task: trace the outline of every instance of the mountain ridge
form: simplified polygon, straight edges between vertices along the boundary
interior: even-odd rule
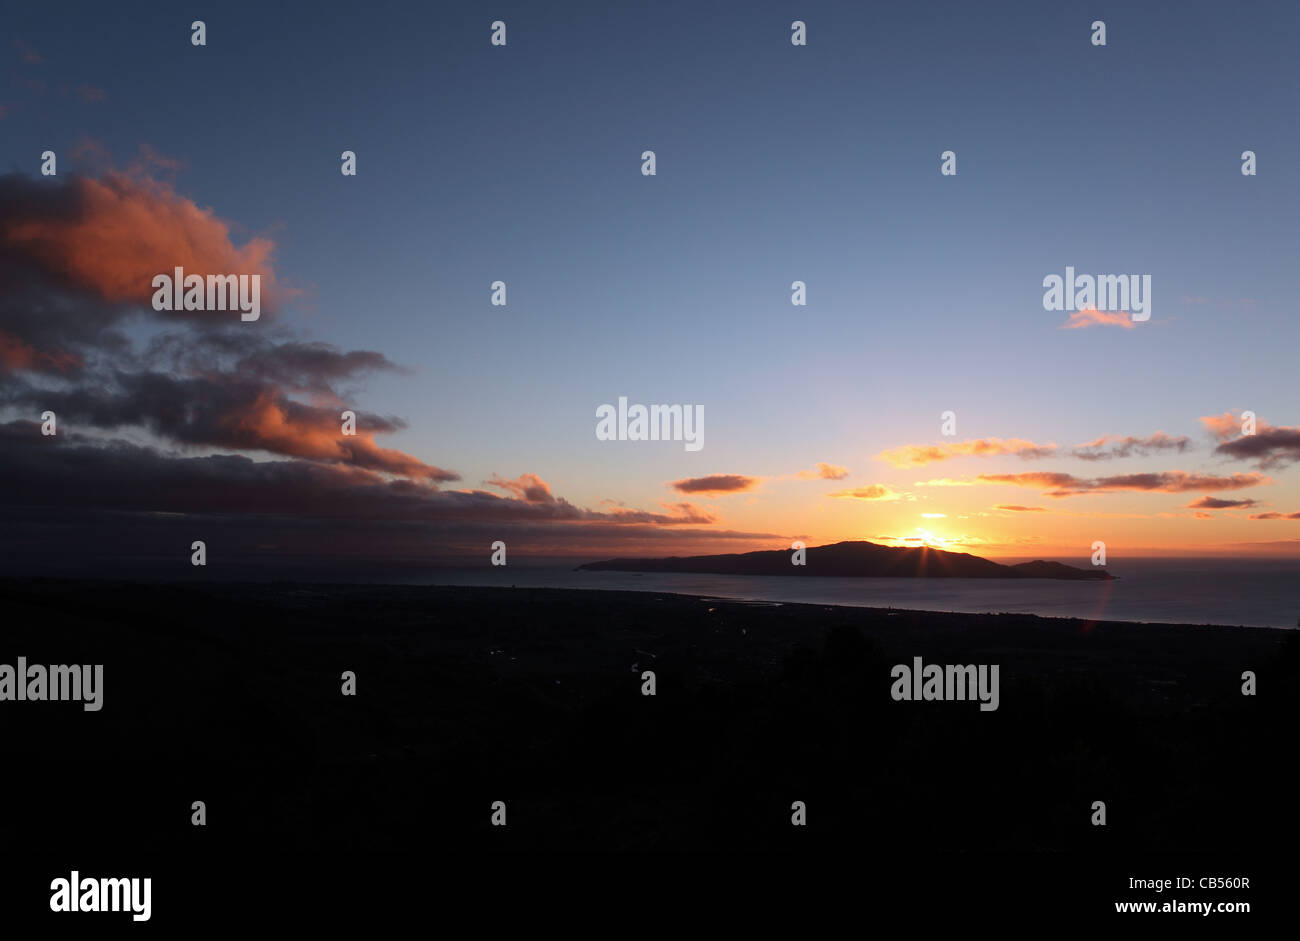
[[[791,565],[791,550],[783,549],[712,555],[653,558],[619,558],[578,565],[576,571],[613,571],[712,574],[741,574],[795,576],[804,575],[851,577],[989,578],[1079,580],[1113,580],[1117,578],[1102,569],[1089,570],[1043,560],[1006,565],[973,555],[928,547],[889,547],[863,540],[842,542],[806,549],[806,565]]]

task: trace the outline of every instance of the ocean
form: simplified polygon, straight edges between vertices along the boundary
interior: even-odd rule
[[[973,613],[1005,612],[1088,619],[1295,628],[1300,617],[1300,560],[1176,558],[1113,559],[1106,569],[1118,579],[1107,582],[941,578],[926,579],[751,576],[729,575],[574,571],[573,565],[512,563],[503,567],[440,570],[409,581],[440,585],[540,587],[665,592],[761,602],[825,604]],[[1085,567],[1087,560],[1057,559],[1068,564]]]

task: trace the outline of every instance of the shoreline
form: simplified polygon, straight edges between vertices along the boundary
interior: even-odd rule
[[[815,610],[827,609],[894,615],[913,615],[935,618],[981,619],[992,618],[1018,618],[1049,622],[1173,629],[1204,628],[1237,631],[1274,631],[1286,634],[1300,631],[1299,626],[1288,626],[1176,620],[1162,621],[1109,617],[1093,618],[1079,616],[1010,611],[948,611],[931,608],[833,602],[798,601],[678,591],[657,587],[564,587],[505,584],[495,585],[444,582],[430,583],[364,581],[264,580],[235,579],[227,581],[188,577],[149,580],[102,577],[71,577],[51,576],[29,577],[0,576],[0,601],[8,589],[24,586],[90,586],[138,589],[144,591],[160,588],[185,588],[218,592],[249,591],[259,593],[275,590],[283,591],[348,592],[387,590],[400,593],[451,589],[472,592],[547,592],[563,595],[574,593],[585,595],[662,595],[679,599],[754,606]],[[759,574],[726,577],[765,578]]]

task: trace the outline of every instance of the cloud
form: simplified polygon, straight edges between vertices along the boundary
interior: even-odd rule
[[[817,479],[840,480],[848,476],[850,472],[847,468],[829,463],[819,462],[815,470],[798,472],[796,476],[800,479]]]
[[[683,493],[724,494],[750,491],[761,483],[761,478],[732,474],[728,475],[714,475],[697,478],[688,478],[675,481],[670,485],[676,490]]]
[[[40,54],[25,42],[21,40],[15,39],[14,45],[18,52],[20,59],[23,63],[36,65],[43,64],[44,60]]]
[[[1050,456],[1058,447],[1054,444],[1042,445],[1019,439],[1009,439],[987,438],[937,445],[907,445],[894,449],[881,452],[877,457],[897,467],[909,467],[966,456],[1014,455],[1026,460]]]
[[[1210,509],[1243,508],[1256,506],[1258,501],[1253,499],[1229,500],[1205,496],[1198,500],[1185,505],[1189,508]]]
[[[1212,519],[1214,518],[1212,514],[1199,511],[1193,514],[1194,518],[1202,520]]]
[[[1046,512],[1046,508],[1033,506],[1011,505],[997,505],[995,509],[1017,512]]]
[[[1136,325],[1130,314],[1125,312],[1108,312],[1100,311],[1094,308],[1089,308],[1084,310],[1072,312],[1067,322],[1061,325],[1060,329],[1080,329],[1095,326],[1116,326],[1126,329],[1133,329]]]
[[[876,456],[898,467],[909,467],[961,457],[974,456],[982,457],[1012,455],[1027,460],[1047,458],[1060,453],[1055,443],[1042,444],[1015,438],[1009,439],[989,438],[935,445],[909,445],[882,452]],[[1159,431],[1148,437],[1106,435],[1065,452],[1070,456],[1087,461],[1095,461],[1168,452],[1182,453],[1188,449],[1191,440],[1184,436],[1171,436]]]
[[[232,517],[257,517],[262,542],[274,542],[278,533],[301,529],[294,519],[318,527],[351,520],[373,535],[401,527],[420,527],[426,553],[439,547],[438,533],[514,533],[520,540],[564,548],[587,539],[613,546],[627,539],[647,537],[653,530],[714,523],[715,518],[686,503],[666,505],[667,513],[618,508],[612,511],[585,510],[554,494],[536,474],[526,473],[512,481],[494,480],[511,495],[501,496],[481,490],[441,490],[428,484],[349,466],[294,459],[256,461],[241,455],[183,456],[120,440],[98,441],[72,430],[47,439],[35,421],[0,423],[0,448],[7,457],[0,465],[0,511],[11,516],[30,510],[37,521],[57,513],[90,529],[94,540],[164,516],[177,518],[186,530],[198,525],[206,532]],[[700,540],[774,539],[776,534],[698,531]],[[108,522],[91,526],[92,510],[117,514]],[[370,549],[383,554],[382,539]],[[476,546],[483,541],[475,536],[468,544]]]
[[[515,480],[504,480],[495,474],[487,483],[494,486],[514,494],[516,498],[531,504],[552,504],[556,502],[548,484],[535,474],[525,473]]]
[[[1140,456],[1171,451],[1179,453],[1186,451],[1190,444],[1190,439],[1184,436],[1173,437],[1159,431],[1146,438],[1130,436],[1103,436],[1090,443],[1077,446],[1070,452],[1071,456],[1088,461],[1108,460],[1115,458],[1126,458],[1136,454]]]
[[[407,372],[379,352],[360,350],[343,352],[328,343],[294,341],[279,343],[266,343],[244,352],[235,367],[242,374],[278,383],[290,389],[319,394],[327,394],[335,383],[363,373],[384,371]]]
[[[81,357],[74,354],[61,351],[46,352],[37,350],[15,337],[0,330],[0,372],[16,372],[20,371],[66,373],[82,365]]]
[[[106,100],[108,96],[105,90],[86,84],[82,84],[74,87],[74,91],[83,103],[97,103]]]
[[[832,498],[874,501],[888,501],[900,499],[903,495],[883,485],[868,485],[868,486],[835,492],[828,495]]]
[[[612,512],[585,510],[551,494],[548,484],[529,472],[512,481],[493,479],[492,484],[512,493],[507,498],[481,490],[441,490],[421,482],[389,478],[370,470],[296,459],[256,461],[241,455],[182,456],[119,440],[104,442],[63,430],[55,439],[42,436],[38,422],[16,421],[0,425],[0,444],[8,458],[0,469],[0,491],[21,503],[37,506],[53,502],[65,507],[96,507],[135,512],[198,514],[248,513],[306,517],[420,521],[490,521],[682,525],[711,517],[694,513],[690,504],[676,504],[668,514],[618,509]],[[92,478],[98,484],[93,488],[80,486]]]
[[[717,521],[717,515],[687,502],[661,504],[670,511],[667,515],[646,511],[619,507],[604,514],[612,521],[622,524],[642,523],[662,525],[696,524],[711,525]]]
[[[1261,470],[1271,470],[1285,467],[1300,460],[1300,427],[1271,426],[1261,420],[1256,422],[1255,435],[1241,434],[1242,424],[1239,415],[1228,412],[1218,416],[1207,416],[1200,419],[1212,436],[1220,442],[1216,447],[1214,453],[1240,460],[1253,460]]]
[[[70,174],[55,184],[37,183],[14,173],[0,179],[0,253],[39,265],[49,276],[71,287],[88,290],[109,303],[133,303],[152,313],[153,277],[182,266],[188,274],[260,274],[263,310],[272,310],[288,291],[278,287],[272,260],[274,245],[269,239],[256,236],[237,248],[230,239],[229,226],[211,211],[176,193],[170,185],[137,172],[108,171],[100,180]],[[191,319],[229,319],[230,311],[167,311],[158,316]]]
[[[1210,434],[1221,441],[1225,440],[1241,432],[1242,422],[1239,416],[1229,411],[1217,416],[1202,416],[1200,420]]]
[[[1223,476],[1196,474],[1180,471],[1119,475],[1092,479],[1080,478],[1070,474],[1053,472],[1035,472],[1016,474],[991,474],[979,475],[975,482],[986,484],[1001,484],[1035,488],[1052,497],[1064,497],[1084,493],[1130,491],[1177,493],[1198,490],[1218,491],[1240,489],[1272,483],[1270,478],[1257,473]]]
[[[152,272],[169,270],[174,261],[192,270],[256,268],[275,281],[269,261],[274,246],[262,239],[238,249],[228,240],[228,224],[144,174],[145,168],[170,165],[146,148],[140,166],[130,174],[111,172],[103,181],[76,177],[56,184],[40,184],[14,174],[0,178],[0,405],[30,412],[55,411],[63,427],[135,428],[182,448],[215,448],[302,458],[438,483],[459,480],[457,473],[378,444],[375,437],[404,429],[401,419],[367,413],[354,405],[355,390],[346,386],[371,373],[401,371],[399,367],[374,350],[344,351],[259,324],[255,331],[237,321],[200,320],[195,311],[158,322],[150,302]],[[175,328],[150,337],[141,350],[122,328],[135,318]],[[356,434],[344,434],[342,411],[356,414]]]
[[[1267,513],[1255,514],[1248,517],[1253,520],[1275,520],[1279,519],[1300,520],[1300,512],[1285,514],[1274,512],[1265,512]]]
[[[459,480],[459,475],[396,450],[379,447],[374,437],[404,428],[404,422],[356,411],[356,434],[344,435],[341,409],[336,406],[308,404],[295,399],[273,381],[235,371],[211,370],[179,376],[167,372],[107,370],[60,389],[28,385],[12,378],[0,386],[0,401],[33,409],[52,409],[64,424],[85,425],[108,429],[140,427],[166,440],[191,447],[206,446],[239,451],[264,451],[272,454],[311,459],[439,482]]]
[[[0,525],[6,530],[6,565],[33,558],[68,559],[67,538],[83,544],[103,564],[131,551],[148,565],[171,545],[189,546],[196,520],[215,545],[227,537],[262,564],[299,552],[305,557],[348,555],[373,559],[422,558],[462,547],[476,553],[497,537],[547,554],[672,549],[689,553],[725,545],[783,540],[783,535],[719,529],[716,515],[687,502],[667,502],[657,509],[579,507],[562,498],[539,475],[493,476],[482,489],[446,490],[460,475],[408,453],[379,446],[377,438],[404,430],[406,421],[359,408],[355,387],[376,373],[398,374],[403,368],[377,351],[339,349],[264,320],[255,326],[192,312],[159,316],[150,306],[152,276],[180,264],[191,273],[260,273],[275,282],[270,239],[233,243],[230,224],[149,175],[153,170],[176,171],[175,162],[148,154],[132,171],[38,182],[18,175],[0,176],[0,408],[32,416],[51,409],[58,415],[59,435],[45,438],[32,420],[0,425]],[[685,492],[739,492],[761,479],[720,475],[681,482]],[[343,434],[343,410],[356,413],[356,435]]]

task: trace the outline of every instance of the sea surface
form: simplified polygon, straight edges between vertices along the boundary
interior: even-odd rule
[[[440,570],[411,580],[419,583],[442,585],[541,587],[665,592],[752,601],[826,604],[972,613],[1006,612],[1089,619],[1296,628],[1300,617],[1300,559],[1112,559],[1108,569],[1118,579],[1106,582],[940,578],[853,578],[806,576],[758,576],[574,571],[574,565],[509,564],[503,567]],[[1082,568],[1088,560],[1058,559]]]

